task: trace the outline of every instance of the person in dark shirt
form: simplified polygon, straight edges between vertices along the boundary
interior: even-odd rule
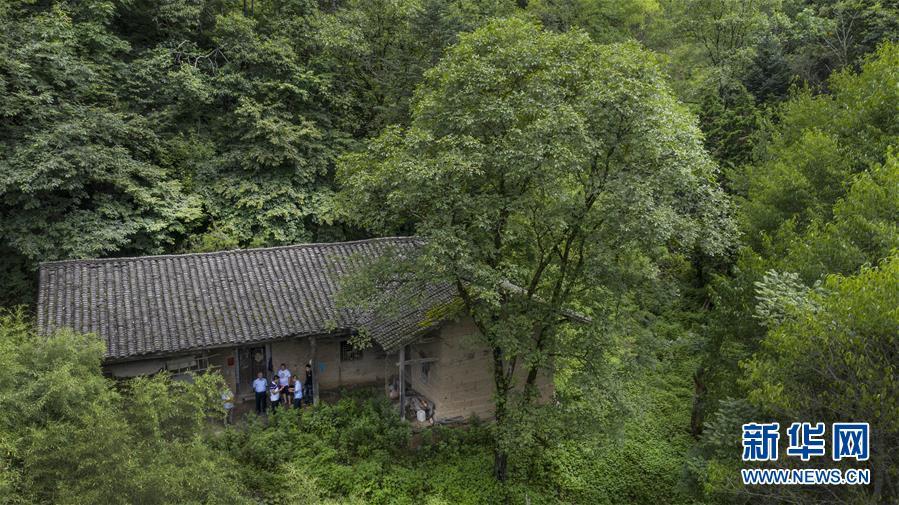
[[[313,373],[311,364],[307,363],[305,366],[305,379],[303,387],[304,388],[303,395],[303,399],[307,405],[313,403]]]

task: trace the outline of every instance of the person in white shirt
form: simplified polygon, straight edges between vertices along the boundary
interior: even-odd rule
[[[257,414],[262,414],[266,412],[266,393],[268,385],[263,373],[259,372],[256,379],[253,381],[252,386],[255,393],[256,409]]]
[[[278,381],[281,389],[282,401],[285,407],[290,407],[290,400],[288,393],[290,378],[292,375],[286,364],[282,363],[278,371],[277,370]]]
[[[303,385],[298,376],[294,376],[292,379],[292,383],[291,388],[293,392],[293,404],[294,408],[301,408],[303,400]]]
[[[273,413],[281,400],[281,387],[278,381],[278,377],[276,375],[272,380],[269,391],[271,406]]]
[[[287,368],[286,364],[282,363],[277,373],[279,382],[281,386],[285,386],[289,385],[289,380],[292,375],[291,371]]]

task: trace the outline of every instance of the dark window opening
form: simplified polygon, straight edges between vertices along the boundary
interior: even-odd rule
[[[354,348],[349,341],[344,340],[340,342],[340,357],[341,361],[351,361],[358,360],[362,359],[362,350]]]

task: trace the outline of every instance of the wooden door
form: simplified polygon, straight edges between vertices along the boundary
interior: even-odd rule
[[[238,391],[248,393],[252,391],[251,384],[259,372],[262,372],[264,377],[267,377],[268,371],[268,360],[265,346],[259,346],[255,347],[243,347],[238,350],[239,368],[239,382]]]

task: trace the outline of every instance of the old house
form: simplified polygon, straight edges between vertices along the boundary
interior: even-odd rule
[[[99,335],[106,343],[105,369],[115,378],[169,371],[175,374],[212,369],[219,371],[239,398],[251,398],[250,382],[260,370],[269,378],[282,362],[297,374],[311,361],[319,391],[361,385],[377,385],[426,398],[435,406],[433,418],[438,421],[491,415],[493,387],[489,351],[475,342],[476,329],[468,316],[439,321],[426,316],[431,308],[450,302],[455,295],[453,288],[437,288],[421,297],[424,302],[387,316],[339,308],[336,299],[342,276],[389,250],[416,247],[414,238],[384,238],[341,243],[313,244],[207,253],[49,262],[40,265],[37,316],[39,328],[46,333],[62,328]],[[372,346],[357,350],[348,340],[355,332],[362,331],[371,337]],[[543,378],[542,389],[549,391],[550,381]]]

